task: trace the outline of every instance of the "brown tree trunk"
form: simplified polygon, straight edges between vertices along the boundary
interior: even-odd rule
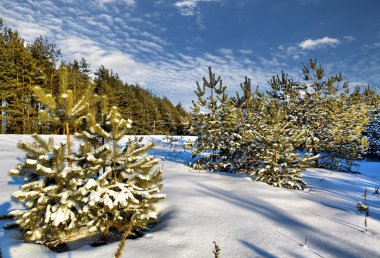
[[[118,183],[117,182],[116,166],[116,160],[117,146],[116,141],[117,140],[113,139],[113,167],[114,171],[113,169],[114,177],[114,184]]]
[[[215,165],[216,161],[216,149],[214,149],[213,152],[213,162]]]
[[[132,217],[126,228],[123,233],[122,236],[121,240],[117,249],[114,255],[115,258],[120,258],[125,247],[126,238],[131,234],[135,222],[135,218],[137,214],[135,213]]]
[[[278,169],[278,163],[277,165],[278,161],[278,150],[277,145],[274,149],[274,163],[276,164],[276,168],[277,168],[275,171],[276,174],[275,175],[277,183],[279,182]]]
[[[65,127],[67,139],[67,146],[68,162],[68,166],[71,167],[72,167],[72,163],[71,156],[72,154],[71,149],[70,134],[69,127],[69,123],[67,122],[65,122]]]
[[[26,132],[26,125],[25,108],[26,108],[25,101],[26,97],[25,99],[25,79],[23,74],[22,76],[22,91],[21,95],[23,96],[21,96],[22,106],[21,104],[22,108],[22,118],[23,134],[27,133]]]
[[[28,133],[32,132],[31,131],[30,115],[31,103],[31,96],[30,91],[29,89],[28,96],[27,111],[27,123]],[[29,81],[29,84],[31,90],[31,81]]]

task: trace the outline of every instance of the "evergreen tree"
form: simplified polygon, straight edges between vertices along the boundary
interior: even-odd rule
[[[379,110],[380,99],[375,90],[374,90],[368,85],[363,91],[361,95],[365,104],[366,104],[368,111],[367,115],[368,117],[368,123],[365,127],[363,134],[367,137],[368,145],[367,153],[373,158],[379,156],[380,152],[380,108]]]
[[[251,173],[252,168],[256,165],[258,156],[254,139],[256,133],[259,129],[259,117],[264,111],[267,104],[267,100],[264,94],[260,93],[257,89],[252,93],[251,82],[246,76],[245,82],[240,85],[243,94],[241,97],[237,91],[236,97],[232,99],[238,111],[238,119],[237,126],[235,130],[240,137],[236,138],[235,146],[237,146],[234,151],[233,156],[234,167],[241,172],[247,173]]]
[[[329,143],[326,148],[329,153],[327,166],[332,169],[335,169],[343,171],[351,172],[352,166],[355,165],[355,160],[361,159],[363,154],[365,154],[368,146],[367,140],[363,133],[363,132],[368,121],[367,115],[368,111],[367,107],[359,91],[356,91],[349,95],[347,94],[343,94],[335,100],[337,104],[335,107],[336,117],[335,125],[331,133],[334,140]],[[344,159],[344,162],[339,161]]]
[[[16,200],[25,205],[26,209],[12,212],[17,218],[16,222],[24,233],[26,240],[52,246],[95,234],[107,235],[110,230],[115,230],[121,235],[142,230],[150,223],[157,219],[155,203],[166,196],[158,193],[162,187],[161,168],[152,173],[152,169],[159,161],[145,154],[152,144],[140,148],[137,142],[131,141],[123,148],[119,148],[119,142],[127,133],[131,126],[131,121],[122,119],[114,106],[102,124],[97,123],[77,136],[83,141],[74,159],[66,156],[66,144],[55,145],[52,138],[46,141],[34,135],[35,142],[31,144],[21,142],[18,146],[27,152],[27,158],[24,162],[11,171],[11,176],[20,176],[28,178],[27,182],[13,196]],[[73,166],[66,165],[69,160],[74,162]],[[105,140],[93,142],[95,138]]]
[[[214,170],[229,170],[231,165],[230,154],[233,144],[234,130],[236,125],[237,115],[236,109],[231,100],[227,98],[226,90],[226,86],[224,86],[220,77],[216,78],[209,66],[209,82],[203,77],[203,87],[201,87],[197,81],[197,90],[195,93],[198,97],[198,101],[193,103],[192,123],[190,129],[190,133],[198,136],[195,142],[195,147],[193,151],[193,157],[204,152],[211,152],[211,154],[205,155],[197,160],[193,166]],[[210,91],[206,95],[206,89]]]
[[[71,237],[72,234],[77,233],[79,216],[78,200],[73,197],[79,186],[83,183],[86,178],[85,171],[77,167],[72,168],[67,166],[67,161],[65,153],[66,148],[66,144],[55,145],[52,138],[47,142],[37,136],[34,136],[35,141],[32,145],[21,141],[18,146],[22,149],[27,152],[27,159],[9,173],[13,176],[22,176],[28,179],[21,189],[13,194],[13,198],[25,206],[26,210],[17,210],[12,213],[18,218],[16,222],[20,227],[25,236],[25,240],[54,246],[58,243],[64,242]]]
[[[326,79],[325,72],[322,66],[318,66],[316,60],[310,60],[309,65],[303,65],[303,76],[304,82],[296,82],[291,79],[284,73],[280,76],[274,77],[269,82],[273,90],[267,93],[269,97],[277,100],[284,109],[288,115],[297,117],[297,123],[307,129],[311,134],[310,138],[314,155],[323,153],[322,158],[316,161],[316,167],[321,166],[336,169],[342,168],[338,159],[345,159],[349,170],[354,161],[352,160],[359,158],[361,153],[366,149],[366,142],[360,135],[364,129],[361,129],[367,120],[365,116],[366,108],[361,99],[350,96],[348,88],[348,83],[344,82],[342,74],[337,74]]]
[[[75,101],[73,91],[67,89],[67,69],[63,64],[61,67],[61,80],[59,92],[56,96],[50,94],[46,94],[42,88],[38,87],[34,87],[34,94],[37,99],[45,108],[45,110],[40,110],[41,115],[49,118],[49,120],[62,126],[65,133],[67,137],[67,154],[69,158],[68,161],[70,167],[72,166],[72,162],[71,157],[72,153],[71,149],[70,132],[70,127],[73,127],[77,120],[86,110],[88,106],[86,99],[90,94],[85,94],[79,101]]]
[[[36,38],[33,43],[28,45],[27,47],[36,63],[36,68],[35,72],[36,78],[36,84],[42,88],[47,92],[53,95],[58,92],[58,72],[56,68],[57,63],[61,55],[61,50],[56,48],[56,45],[52,43],[46,38],[40,37]]]
[[[370,157],[375,157],[379,156],[380,152],[380,113],[375,114],[377,113],[371,115],[370,120],[368,124],[365,129],[364,134],[366,135],[368,142],[368,153],[372,156]]]
[[[29,99],[31,89],[30,85],[32,80],[34,65],[30,52],[24,47],[24,41],[17,32],[15,32],[8,28],[1,29],[0,36],[0,60],[0,86],[2,113],[2,126],[5,126],[4,131],[8,133],[26,133],[28,129],[28,125],[31,111],[30,98]]]
[[[131,121],[122,119],[116,107],[112,107],[105,124],[97,124],[89,130],[77,135],[80,139],[89,139],[82,143],[78,152],[78,156],[86,159],[85,165],[99,166],[99,169],[105,172],[95,179],[91,188],[87,189],[85,195],[90,197],[85,200],[85,205],[89,205],[88,221],[98,229],[100,228],[102,233],[106,235],[111,226],[115,228],[122,234],[124,230],[134,215],[133,230],[140,230],[146,227],[148,223],[155,221],[157,218],[155,204],[165,196],[158,193],[162,187],[161,169],[157,169],[154,173],[150,173],[152,169],[159,161],[149,156],[145,155],[146,151],[153,147],[153,143],[140,148],[138,141],[129,141],[125,147],[120,149],[118,147],[119,142],[127,133],[130,129],[131,125]],[[95,144],[91,143],[91,139],[97,139],[103,139],[104,144],[99,147],[99,141]],[[94,201],[90,201],[93,195],[100,197]]]
[[[297,148],[304,145],[308,146],[308,131],[299,127],[296,122],[294,117],[288,117],[276,101],[271,101],[260,114],[258,118],[258,129],[247,133],[251,135],[252,142],[251,146],[255,149],[256,153],[254,159],[255,161],[251,175],[255,177],[257,181],[261,181],[274,186],[283,187],[293,189],[302,189],[306,184],[301,178],[301,171],[307,168],[312,160],[318,159],[318,156],[313,157],[310,149],[303,155],[296,153]]]

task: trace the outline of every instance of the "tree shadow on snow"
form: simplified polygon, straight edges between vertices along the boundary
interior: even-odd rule
[[[176,151],[168,149],[152,149],[148,151],[148,154],[151,155],[156,158],[160,158],[163,161],[167,161],[179,163],[186,165],[190,162],[193,161],[192,154],[188,151]]]
[[[293,233],[293,238],[300,238],[306,236],[310,236],[308,242],[308,246],[314,249],[314,253],[321,252],[340,257],[356,257],[360,254],[365,257],[377,257],[378,253],[358,244],[347,241],[344,236],[338,238],[326,231],[322,231],[318,228],[304,223],[300,221],[295,217],[281,209],[262,199],[251,195],[249,196],[244,196],[245,193],[235,192],[230,191],[204,184],[200,182],[197,186],[200,188],[199,191],[206,195],[215,197],[239,207],[261,215],[266,218],[271,220],[275,223]],[[351,250],[347,250],[347,246],[353,247]],[[336,245],[337,241],[341,244]],[[294,239],[295,242],[301,242]],[[361,232],[357,232],[358,234],[362,234]]]
[[[7,202],[0,204],[0,216],[8,214],[10,210],[9,209],[11,206],[10,202]]]
[[[253,244],[247,241],[243,240],[239,240],[243,245],[250,249],[254,252],[260,257],[271,258],[275,258],[277,257],[271,254],[265,250],[256,246]]]
[[[53,249],[49,249],[49,248],[43,245],[36,244],[30,243],[30,245],[34,245],[39,246],[40,250],[49,258],[53,258],[58,257],[57,253],[62,253],[59,255],[61,258],[63,254],[69,258],[72,257],[72,252],[80,248],[87,246],[93,248],[99,246],[103,246],[120,240],[120,237],[115,235],[110,232],[109,239],[105,242],[101,242],[101,235],[97,234],[92,236],[82,238],[71,242],[65,243]],[[13,229],[4,231],[1,226],[0,233],[0,245],[3,256],[0,256],[0,258],[5,258],[12,257],[12,249],[14,249],[21,245],[23,238],[19,230]],[[141,237],[146,233],[150,232],[152,233],[161,231],[170,226],[170,221],[175,215],[177,209],[173,208],[165,209],[158,214],[158,222],[149,226],[144,232],[141,232],[137,235],[128,237],[128,239],[135,239]]]
[[[23,178],[13,177],[6,183],[9,185],[20,185],[24,184],[24,180]]]
[[[157,232],[163,230],[164,230],[170,226],[170,220],[174,218],[176,213],[177,213],[177,209],[175,208],[168,208],[164,210],[163,210],[158,213],[158,223],[149,231],[152,232]]]

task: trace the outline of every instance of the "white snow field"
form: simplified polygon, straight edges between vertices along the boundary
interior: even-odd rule
[[[146,136],[145,141],[154,140],[158,145],[149,153],[161,159],[164,172],[164,192],[168,197],[159,204],[159,222],[142,237],[132,240],[127,240],[123,257],[213,257],[213,240],[221,247],[221,257],[380,257],[380,197],[372,194],[375,187],[380,185],[380,163],[372,162],[362,162],[360,167],[361,175],[346,174],[320,169],[309,169],[303,175],[310,188],[303,191],[290,190],[272,187],[263,183],[254,182],[246,176],[192,170],[185,165],[191,158],[191,154],[163,143],[164,136]],[[56,253],[41,245],[24,243],[19,233],[15,230],[0,230],[0,244],[2,257],[20,257],[24,258],[43,257],[112,257],[118,242],[103,246],[95,247],[85,245],[70,252]],[[21,206],[11,200],[10,195],[20,187],[21,181],[14,181],[6,174],[23,158],[24,153],[15,147],[19,139],[30,140],[30,136],[10,135],[0,135],[0,215]],[[368,188],[370,213],[368,220],[368,233],[364,229],[364,215],[356,211],[356,204],[360,200],[365,188]],[[54,136],[58,140],[62,140],[65,136]],[[0,221],[1,226],[10,221]],[[176,137],[180,142],[185,140]]]

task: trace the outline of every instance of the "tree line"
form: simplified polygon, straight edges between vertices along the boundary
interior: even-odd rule
[[[61,93],[63,86],[72,91],[74,101],[79,100],[85,93],[95,97],[107,96],[109,102],[113,106],[117,106],[122,116],[131,119],[134,124],[131,134],[185,134],[186,130],[182,118],[190,117],[180,103],[173,105],[166,97],[160,98],[138,85],[126,84],[120,79],[118,74],[103,66],[98,67],[95,71],[92,71],[90,65],[84,58],[70,62],[63,62],[61,51],[47,39],[41,36],[37,38],[31,43],[26,42],[16,31],[4,26],[0,19],[0,94],[1,98],[0,127],[0,133],[21,134],[39,133],[46,134],[55,134],[64,133],[64,128],[48,117],[44,117],[41,103],[37,99],[33,90],[36,86],[41,88],[45,92],[54,96]],[[73,133],[80,129],[74,120],[68,125]]]

